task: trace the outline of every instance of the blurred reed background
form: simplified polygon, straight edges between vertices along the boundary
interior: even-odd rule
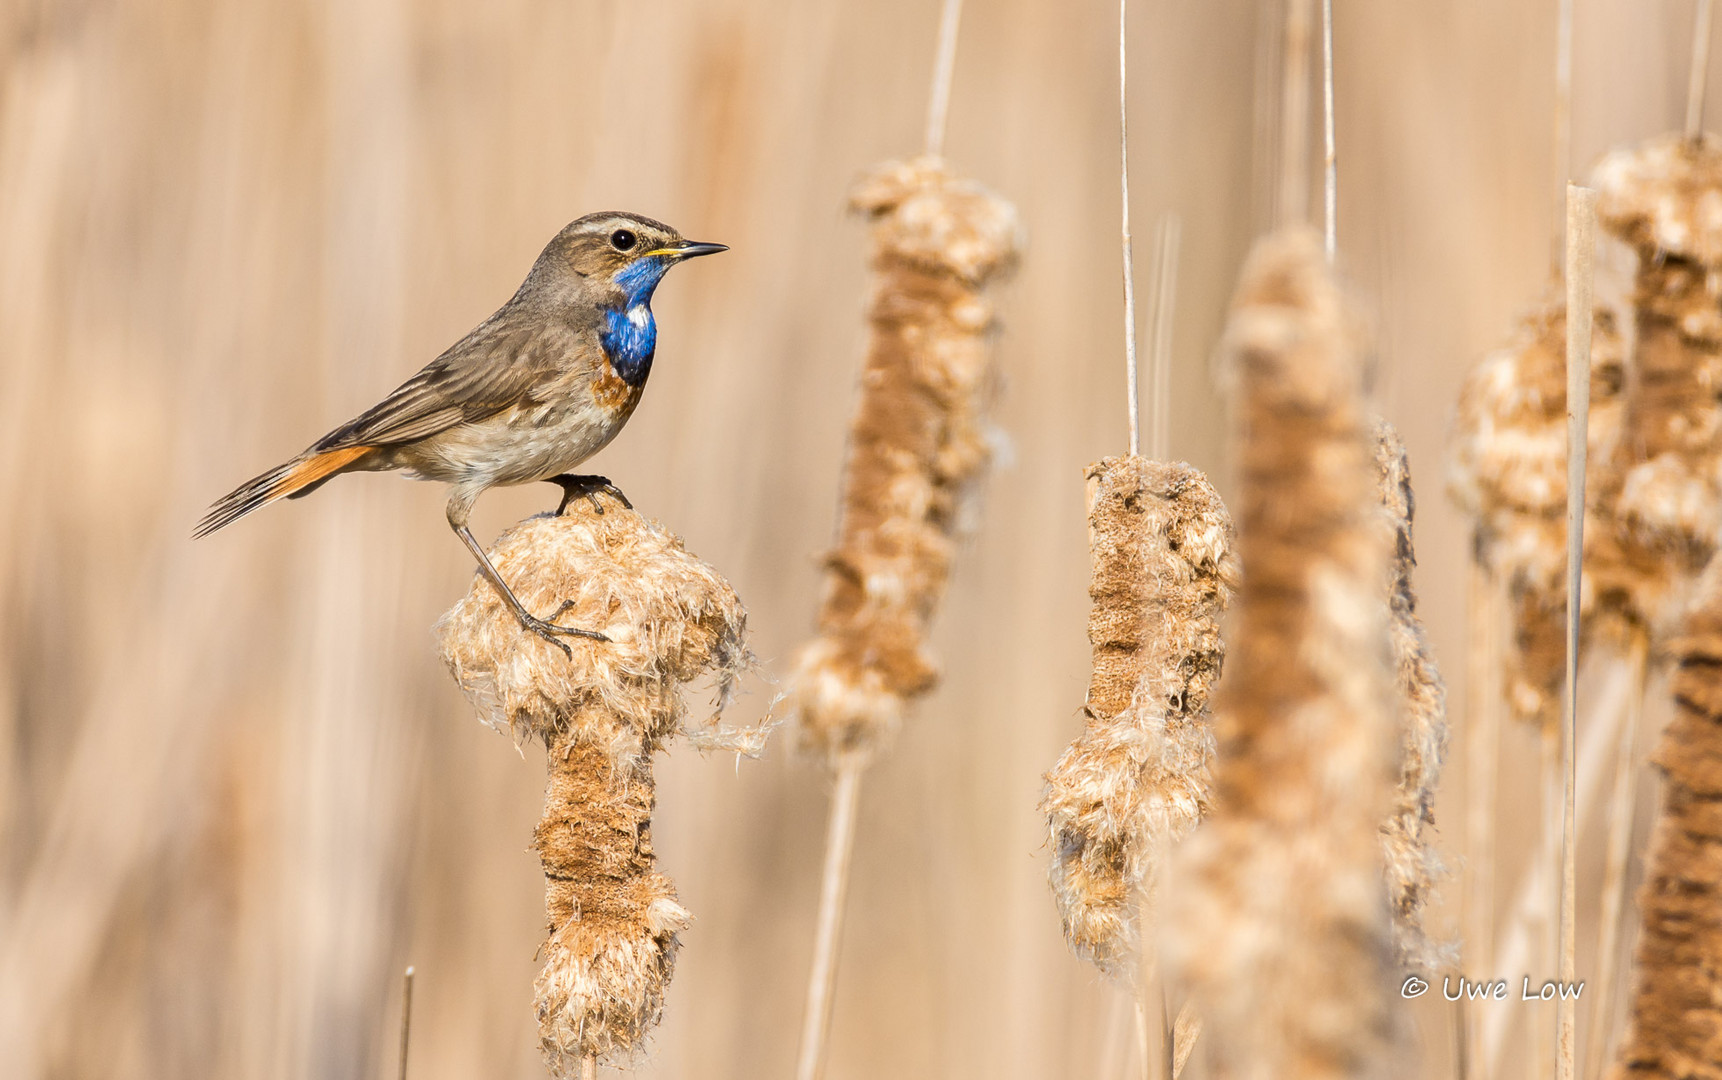
[[[664,287],[658,372],[630,429],[594,464],[728,576],[751,609],[757,650],[778,675],[810,626],[862,341],[863,229],[841,215],[847,184],[873,162],[918,151],[938,9],[936,0],[343,2],[8,0],[0,22],[0,1075],[22,1077],[371,1077],[391,1074],[401,967],[417,965],[413,1077],[542,1076],[529,1002],[543,924],[541,871],[528,849],[544,767],[480,726],[436,657],[429,626],[469,585],[471,560],[444,528],[438,488],[361,475],[194,545],[189,528],[207,502],[379,397],[506,299],[559,226],[593,208],[636,209],[734,249]],[[1119,994],[1065,949],[1046,882],[1040,778],[1073,734],[1089,666],[1082,466],[1125,445],[1112,6],[969,0],[960,43],[946,157],[1017,205],[1031,237],[1019,276],[1000,295],[1005,393],[996,418],[1012,442],[936,630],[948,679],[872,772],[864,796],[832,1040],[831,1078],[1096,1076],[1122,1014]],[[1404,433],[1418,492],[1419,592],[1456,720],[1462,712],[1466,525],[1442,494],[1447,423],[1461,376],[1545,288],[1552,212],[1553,2],[1341,3],[1336,18],[1342,268],[1376,325],[1381,409]],[[684,753],[661,762],[657,849],[694,919],[645,1076],[760,1077],[791,1071],[811,934],[828,781],[781,744],[755,765]],[[1243,253],[1269,219],[1280,13],[1270,0],[1141,0],[1132,7],[1134,217],[1181,216],[1170,448],[1229,486],[1210,358]],[[1574,175],[1608,147],[1681,125],[1692,0],[1579,0],[1575,36]],[[1535,735],[1506,732],[1497,908],[1506,911],[1535,819]],[[1439,808],[1444,849],[1460,863],[1467,745],[1458,735]],[[1429,1075],[1450,1075],[1451,1011],[1423,1000],[1414,1036]],[[492,494],[474,522],[482,539],[558,497],[547,486]],[[1602,832],[1591,822],[1580,883],[1597,888]],[[1461,885],[1451,880],[1432,926],[1456,933]]]

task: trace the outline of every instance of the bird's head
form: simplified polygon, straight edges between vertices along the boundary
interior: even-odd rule
[[[601,212],[582,217],[565,227],[542,253],[531,277],[566,282],[575,281],[586,295],[598,294],[610,305],[626,309],[649,302],[652,293],[668,269],[684,259],[726,251],[726,245],[688,241],[670,226],[643,216],[621,212]]]

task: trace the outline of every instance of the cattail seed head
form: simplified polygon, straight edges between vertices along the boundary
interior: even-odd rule
[[[1441,967],[1451,951],[1430,939],[1423,917],[1425,906],[1445,868],[1434,844],[1434,801],[1448,742],[1444,687],[1418,615],[1412,576],[1416,561],[1412,532],[1415,506],[1407,452],[1392,424],[1378,419],[1373,434],[1377,490],[1391,534],[1391,557],[1387,579],[1393,671],[1400,709],[1398,775],[1389,812],[1380,829],[1395,950],[1401,969],[1427,972]]]
[[[876,751],[900,723],[905,703],[933,688],[939,673],[926,641],[927,628],[947,582],[965,497],[983,472],[989,456],[983,411],[994,381],[989,340],[995,321],[984,285],[1013,264],[1019,240],[1015,210],[980,187],[952,176],[937,159],[887,164],[861,180],[852,194],[851,205],[870,220],[873,280],[869,311],[870,335],[857,414],[851,424],[837,545],[826,557],[826,578],[816,637],[800,654],[793,687],[801,743],[829,760]]]
[[[483,578],[438,623],[443,658],[487,724],[523,742],[533,736],[545,742],[549,765],[544,813],[533,839],[545,870],[550,936],[535,993],[541,1044],[550,1073],[559,1078],[578,1076],[584,1059],[628,1060],[660,1017],[682,930],[691,923],[668,878],[656,872],[649,825],[654,801],[653,754],[678,733],[702,747],[758,752],[766,729],[730,731],[714,724],[685,725],[684,684],[707,676],[715,683],[719,710],[752,660],[746,645],[746,613],[730,586],[667,530],[616,504],[599,511],[585,500],[573,500],[563,514],[534,517],[505,532],[490,554],[496,567],[530,611],[551,612],[571,600],[559,624],[603,632],[609,642],[567,637],[574,658],[522,627]]]
[[[1611,1079],[1722,1077],[1722,919],[1722,860],[1717,857],[1717,838],[1722,831],[1722,671],[1722,564],[1714,561],[1702,577],[1695,600],[1668,648],[1676,665],[1671,684],[1676,709],[1653,759],[1666,779],[1659,815],[1653,829],[1639,904],[1642,915],[1628,1030],[1610,1074]]]
[[[1239,579],[1230,515],[1205,476],[1191,466],[1128,456],[1104,459],[1087,469],[1092,577],[1089,634],[1094,660],[1082,731],[1050,772],[1040,810],[1046,814],[1054,856],[1049,875],[1067,941],[1073,950],[1109,974],[1126,977],[1138,951],[1137,914],[1155,881],[1155,861],[1169,844],[1185,837],[1208,808],[1213,741],[1207,703],[1224,655],[1219,619]]]
[[[1450,491],[1473,520],[1475,555],[1504,589],[1513,626],[1504,670],[1506,696],[1515,717],[1544,726],[1557,723],[1565,654],[1565,520],[1567,447],[1565,365],[1566,313],[1563,298],[1526,314],[1511,344],[1487,357],[1466,377],[1456,418]],[[1609,501],[1601,496],[1625,420],[1625,351],[1612,314],[1599,309],[1594,316],[1591,347],[1591,408],[1587,431],[1587,563],[1617,565],[1605,549],[1613,528]],[[1586,616],[1598,607],[1592,600],[1610,574],[1587,565]],[[1604,605],[1612,618],[1618,618],[1619,605]]]
[[[1165,943],[1204,1017],[1216,1066],[1237,1080],[1384,1076],[1391,1027],[1385,992],[1391,960],[1379,827],[1390,806],[1395,730],[1384,584],[1389,568],[1362,401],[1360,332],[1327,268],[1318,237],[1300,228],[1259,241],[1245,266],[1223,341],[1234,389],[1239,475],[1237,514],[1243,577],[1229,631],[1228,675],[1216,698],[1217,753],[1213,812],[1182,847],[1169,900],[1174,930]]]
[[[1621,436],[1596,488],[1599,500],[1610,509],[1610,528],[1597,536],[1596,587],[1609,605],[1649,633],[1658,634],[1681,613],[1690,584],[1711,558],[1722,523],[1722,408],[1715,391],[1722,382],[1722,143],[1709,137],[1697,142],[1669,135],[1607,156],[1595,169],[1599,221],[1606,230],[1638,250],[1638,268],[1633,300],[1637,337],[1631,395]]]

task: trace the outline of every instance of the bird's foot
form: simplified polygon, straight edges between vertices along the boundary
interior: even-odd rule
[[[564,601],[548,619],[541,619],[523,611],[519,613],[521,622],[524,628],[536,634],[563,651],[568,658],[572,660],[572,649],[558,636],[575,636],[607,644],[611,639],[605,634],[595,631],[558,625],[555,620],[575,605],[575,601]]]
[[[623,492],[606,477],[598,475],[563,474],[547,480],[563,488],[563,498],[557,510],[557,515],[562,516],[571,500],[583,496],[589,500],[595,513],[602,515],[605,511],[598,497],[599,493],[607,493],[617,500],[625,509],[633,510],[632,505]]]

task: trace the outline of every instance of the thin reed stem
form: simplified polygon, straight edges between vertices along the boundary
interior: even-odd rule
[[[1308,219],[1308,146],[1309,68],[1311,0],[1287,0],[1284,46],[1282,64],[1280,170],[1276,224],[1282,228]]]
[[[797,1067],[797,1080],[817,1080],[823,1075],[837,959],[855,831],[856,815],[861,778],[866,762],[858,755],[846,755],[837,766],[828,827],[813,959],[811,967],[800,1052]]]
[[[1155,1056],[1150,1052],[1149,1027],[1143,989],[1138,988],[1134,1008],[1134,1016],[1139,1068],[1137,1075],[1143,1080],[1152,1080],[1152,1070],[1151,1065]]]
[[[1570,183],[1567,188],[1566,261],[1567,317],[1567,412],[1568,416],[1566,678],[1563,725],[1562,889],[1561,893],[1559,979],[1566,984],[1576,983],[1576,784],[1577,708],[1583,564],[1583,535],[1591,373],[1590,352],[1593,312],[1594,237],[1596,224],[1596,192]],[[1576,1001],[1563,993],[1557,997],[1558,1080],[1575,1080]]]
[[[1593,1067],[1587,1073],[1600,1079],[1612,1052],[1614,1018],[1617,1014],[1620,935],[1625,896],[1625,887],[1635,823],[1640,765],[1637,755],[1638,732],[1641,725],[1648,668],[1648,635],[1641,633],[1634,636],[1628,648],[1628,663],[1633,687],[1621,711],[1606,845],[1598,955],[1598,972],[1589,1027]]]
[[[598,1063],[596,1055],[587,1055],[582,1059],[581,1066],[581,1076],[582,1080],[596,1080]]]
[[[931,157],[942,157],[947,124],[956,50],[962,9],[962,0],[943,0],[928,106],[925,133],[925,153]]]
[[[1129,454],[1134,457],[1140,454],[1138,375],[1132,241],[1130,218],[1130,191],[1128,165],[1127,91],[1127,0],[1119,0],[1119,63],[1121,220],[1127,378],[1127,401],[1129,432]]]
[[[1498,649],[1501,624],[1501,594],[1485,567],[1474,558],[1469,571],[1467,666],[1467,818],[1466,823],[1470,873],[1468,894],[1466,960],[1474,970],[1494,972],[1494,931],[1495,807],[1497,790],[1501,707]],[[1482,1051],[1482,1029],[1477,1004],[1467,1009],[1477,1080],[1488,1077],[1487,1057]]]
[[[1161,218],[1158,230],[1155,273],[1156,287],[1151,327],[1152,357],[1151,383],[1153,399],[1151,434],[1151,456],[1160,462],[1170,459],[1170,371],[1181,224],[1177,214],[1167,214]]]
[[[407,1075],[410,1026],[412,1006],[413,987],[415,968],[409,965],[404,972],[402,986],[402,1004],[398,1062],[398,1080],[406,1080]]]
[[[1327,260],[1330,265],[1335,261],[1337,248],[1337,191],[1338,187],[1335,121],[1335,101],[1333,51],[1333,0],[1322,0],[1323,97],[1324,101],[1324,246]]]
[[[1570,135],[1571,129],[1573,0],[1558,0],[1557,11],[1555,73],[1555,101],[1553,119],[1553,146],[1555,182],[1553,197],[1553,216],[1551,234],[1551,273],[1558,276],[1562,271],[1566,212],[1566,189],[1570,168]]]
[[[1536,970],[1545,972],[1558,963],[1559,942],[1559,882],[1556,869],[1561,860],[1563,788],[1563,748],[1560,727],[1547,724],[1540,733],[1540,781],[1541,805],[1539,842],[1536,857],[1534,907],[1529,922],[1536,937]],[[1533,1007],[1526,1016],[1532,1032],[1534,1075],[1545,1080],[1554,1080],[1556,1069],[1556,1041],[1551,1037],[1546,1015],[1542,1009]]]
[[[1689,142],[1696,142],[1701,138],[1713,13],[1711,0],[1697,0],[1685,119],[1685,136]]]

